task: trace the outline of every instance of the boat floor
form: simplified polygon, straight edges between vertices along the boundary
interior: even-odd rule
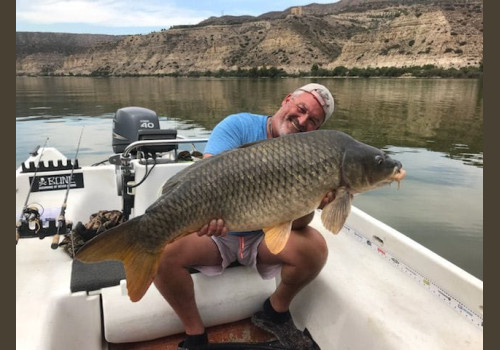
[[[247,342],[268,342],[276,339],[273,335],[259,328],[252,324],[250,318],[221,325],[210,327],[207,330],[208,337],[210,343]],[[179,344],[184,338],[186,334],[182,333],[148,341],[128,343],[109,343],[109,350],[176,350]]]
[[[403,246],[403,241],[370,226],[366,230],[372,236],[381,237],[384,243],[383,250],[374,244],[368,245],[354,230],[346,229],[343,234],[333,235],[320,228],[320,217],[316,214],[312,224],[322,232],[332,252],[321,274],[294,299],[291,311],[298,329],[307,328],[322,348],[355,349],[467,349],[483,349],[482,316],[476,325],[471,310],[482,314],[482,290],[482,284],[456,278],[449,262],[431,259],[430,251],[419,257],[416,245]],[[64,251],[51,249],[50,240],[22,239],[16,247],[16,342],[18,349],[102,349],[103,334],[102,293],[69,292],[72,260]],[[211,342],[226,342],[269,341],[263,334],[246,319],[232,324],[209,328],[208,333]],[[426,272],[439,268],[442,276],[450,279],[448,290],[471,296],[468,309],[440,290],[435,294],[426,286],[433,286],[431,277],[420,280],[413,269],[406,271],[404,266],[417,266]],[[151,341],[132,343],[107,344],[109,349],[176,349],[184,335],[180,334]],[[142,311],[150,322],[156,322],[163,314],[156,318],[152,311],[165,304],[162,298],[151,292],[148,307]],[[149,331],[143,320],[138,317],[125,328],[121,319],[113,325],[124,333],[137,328]],[[114,313],[103,315],[111,322],[114,316],[125,317],[125,307],[117,307]],[[112,298],[115,292],[121,295],[121,285],[108,288]],[[396,249],[406,261],[389,258]],[[354,207],[350,220],[360,220],[359,227],[364,228]],[[406,263],[412,256],[415,264]],[[30,329],[28,337],[25,329]]]

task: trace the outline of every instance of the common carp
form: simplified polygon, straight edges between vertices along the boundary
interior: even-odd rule
[[[165,245],[181,237],[197,231],[214,218],[222,218],[229,230],[234,232],[264,229],[266,246],[276,255],[284,248],[290,234],[292,221],[314,211],[329,191],[335,191],[335,199],[323,208],[321,216],[323,225],[331,232],[338,233],[343,226],[350,212],[352,195],[369,190],[395,181],[399,182],[406,174],[400,162],[391,158],[378,149],[358,141],[343,132],[332,130],[320,130],[308,132],[291,134],[242,146],[199,161],[177,173],[164,184],[161,195],[143,214],[103,233],[91,240],[78,251],[76,258],[84,262],[95,262],[105,260],[120,260],[124,264],[129,298],[133,301],[141,300],[156,275],[160,256]]]

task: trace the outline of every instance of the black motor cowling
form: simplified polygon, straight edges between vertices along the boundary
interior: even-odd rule
[[[155,112],[149,109],[141,107],[126,107],[118,109],[115,114],[113,120],[112,148],[115,153],[123,153],[126,147],[139,139],[139,130],[159,130],[160,128],[159,120]]]

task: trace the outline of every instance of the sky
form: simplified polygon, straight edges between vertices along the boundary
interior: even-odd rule
[[[270,11],[282,11],[292,6],[305,5],[312,3],[334,3],[338,0],[207,0],[16,0],[16,31],[106,34],[118,35],[127,34],[145,34],[166,29],[173,25],[196,24],[212,16],[231,15],[248,15],[257,16]]]

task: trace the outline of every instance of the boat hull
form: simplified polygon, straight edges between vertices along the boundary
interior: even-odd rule
[[[483,282],[402,234],[353,206],[345,226],[338,235],[331,234],[321,224],[320,211],[316,212],[312,225],[324,235],[330,251],[327,263],[317,278],[298,294],[290,309],[298,327],[307,329],[322,349],[483,349]],[[129,301],[124,280],[118,285],[71,293],[70,286],[74,271],[71,257],[62,249],[51,249],[50,239],[27,238],[20,240],[16,247],[16,340],[18,349],[109,349],[114,344],[136,344],[182,333],[182,326],[173,311],[153,285],[138,303]],[[222,276],[210,277],[199,274],[193,274],[199,307],[207,326],[216,326],[250,318],[280,280],[262,280],[254,270],[242,266],[229,269]],[[94,167],[82,167],[74,171],[83,175],[84,187],[72,189],[68,197],[67,218],[74,222],[87,222],[90,215],[100,210],[120,209],[122,205],[115,165]],[[164,181],[191,162],[158,164],[145,183],[135,189],[135,206],[130,216],[140,215],[157,197]],[[64,198],[65,189],[31,193],[30,202],[43,203],[45,215],[57,215]],[[29,190],[31,173],[22,173],[19,169],[16,174],[16,216],[20,213]],[[141,179],[147,171],[146,166],[135,159],[132,163],[137,179]],[[69,172],[55,170],[44,175],[57,175]]]

